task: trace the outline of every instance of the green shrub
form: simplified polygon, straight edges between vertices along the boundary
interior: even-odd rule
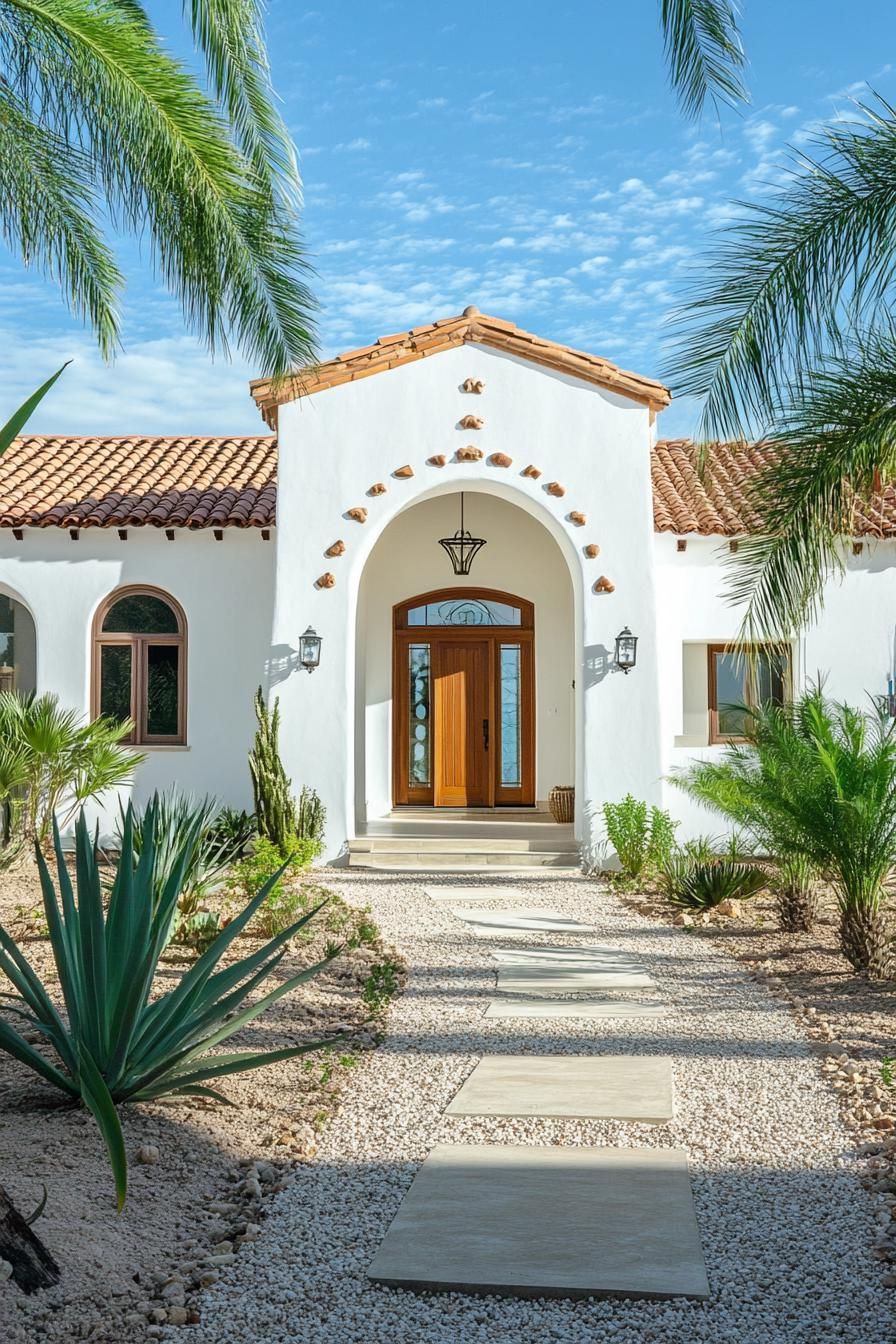
[[[280,966],[288,942],[321,908],[316,906],[260,949],[222,969],[219,963],[265,902],[279,874],[275,874],[216,938],[173,988],[151,1000],[159,958],[164,949],[190,855],[187,849],[174,865],[161,898],[156,900],[155,804],[150,804],[143,819],[143,849],[135,860],[132,809],[125,814],[117,869],[105,910],[99,867],[82,810],[75,828],[75,887],[65,863],[57,827],[54,836],[59,895],[39,849],[38,862],[51,945],[65,1010],[58,1011],[49,992],[10,934],[0,925],[0,967],[20,998],[14,1011],[24,1020],[28,1033],[39,1032],[49,1049],[39,1051],[9,1024],[0,1020],[0,1047],[70,1098],[84,1102],[96,1119],[111,1159],[120,1209],[127,1191],[127,1163],[117,1104],[182,1094],[219,1097],[208,1084],[223,1076],[303,1054],[324,1042],[270,1051],[218,1052],[216,1048],[258,1017],[269,1006],[315,976],[341,949],[330,947],[322,961],[287,978],[257,998],[249,998]]]
[[[64,829],[85,801],[128,782],[144,757],[122,743],[134,725],[102,717],[84,723],[76,711],[60,709],[57,695],[23,695],[14,691],[0,692],[0,804],[4,807],[6,836],[13,850],[25,840],[48,844],[55,818]]]
[[[381,1011],[398,992],[401,968],[393,961],[389,959],[372,966],[364,982],[362,990],[362,998],[366,1006],[374,1012]]]
[[[768,879],[764,871],[756,866],[730,859],[720,858],[711,861],[695,860],[686,855],[680,855],[666,868],[665,879],[666,892],[673,905],[694,910],[706,910],[714,908],[725,901],[746,899],[755,895],[767,885]]]
[[[316,791],[305,785],[301,791],[296,812],[296,833],[299,838],[314,845],[314,858],[322,852],[326,819],[326,810]]]
[[[672,821],[668,813],[654,806],[648,809],[646,802],[636,800],[630,793],[618,803],[604,803],[603,812],[608,838],[616,853],[624,873],[633,880],[642,877],[646,871],[658,869],[674,849],[674,833],[678,823]]]
[[[827,700],[819,683],[792,704],[751,709],[745,716],[746,744],[728,747],[724,761],[708,769],[709,763],[697,763],[674,782],[729,816],[739,812],[744,824],[769,842],[769,852],[782,858],[796,911],[803,907],[815,873],[827,874],[834,888],[840,911],[840,948],[852,967],[869,978],[884,978],[893,970],[893,938],[884,909],[886,887],[896,856],[896,723],[877,709],[868,713]],[[802,868],[792,860],[804,860]]]
[[[293,836],[288,839],[289,847],[285,855],[267,838],[259,835],[253,843],[250,853],[232,868],[232,881],[242,895],[247,896],[269,880],[272,875],[279,872],[279,876],[270,889],[269,895],[256,920],[256,925],[265,936],[274,936],[287,926],[305,906],[308,898],[305,889],[290,885],[288,877],[291,870],[307,867],[313,860],[317,852],[315,843]]]

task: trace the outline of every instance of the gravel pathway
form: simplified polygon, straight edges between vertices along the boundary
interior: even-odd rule
[[[642,957],[674,1009],[666,1018],[605,1021],[486,1020],[481,1016],[495,984],[489,945],[422,892],[423,880],[393,874],[345,875],[332,879],[349,901],[370,904],[384,934],[404,951],[412,970],[408,990],[393,1008],[390,1037],[361,1068],[334,1123],[324,1134],[316,1161],[299,1169],[296,1180],[275,1204],[259,1242],[244,1248],[227,1279],[204,1296],[201,1325],[189,1329],[190,1344],[299,1344],[456,1344],[612,1341],[616,1344],[828,1344],[891,1344],[896,1335],[896,1296],[880,1286],[880,1270],[870,1250],[875,1234],[873,1206],[857,1181],[835,1100],[788,1012],[731,960],[699,939],[627,912],[605,888],[583,881],[511,881],[525,890],[527,904],[554,908],[598,925],[596,938]],[[694,1195],[712,1293],[710,1302],[538,1301],[408,1293],[369,1285],[364,1273],[420,1164],[436,1141],[684,1147],[690,1156]],[[482,1053],[663,1053],[673,1057],[678,1115],[670,1125],[642,1126],[610,1121],[445,1117],[444,1108]],[[526,941],[574,944],[579,940],[556,935]],[[166,1339],[183,1341],[183,1332],[167,1330]]]

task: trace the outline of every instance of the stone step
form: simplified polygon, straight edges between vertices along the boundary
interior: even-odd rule
[[[432,837],[391,835],[382,837],[364,836],[350,841],[350,850],[357,853],[383,851],[395,853],[404,851],[415,853],[498,853],[513,854],[536,853],[564,853],[572,855],[578,855],[578,845],[574,839],[549,836],[545,838],[539,837],[442,836]]]
[[[566,873],[580,873],[579,855],[575,849],[555,850],[526,850],[479,848],[399,848],[381,846],[357,848],[353,841],[349,847],[349,867],[365,869],[405,869],[423,871],[434,869],[459,872],[539,870],[562,871]]]

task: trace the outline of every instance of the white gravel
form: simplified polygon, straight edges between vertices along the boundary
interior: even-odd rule
[[[483,1341],[642,1344],[828,1344],[892,1344],[896,1336],[896,1294],[883,1288],[871,1247],[875,1234],[873,1205],[858,1182],[835,1099],[787,1010],[725,955],[693,936],[627,912],[606,889],[585,881],[522,881],[527,904],[559,909],[598,926],[600,940],[641,956],[675,1009],[665,1019],[512,1021],[482,1018],[495,981],[489,945],[421,891],[425,881],[393,874],[345,875],[333,879],[348,900],[370,904],[384,934],[403,950],[412,969],[408,989],[392,1010],[390,1038],[362,1067],[317,1155],[275,1205],[258,1242],[243,1250],[231,1272],[202,1299],[202,1324],[164,1337],[192,1344],[299,1344],[479,1344]],[[712,1293],[710,1302],[541,1301],[416,1294],[369,1285],[364,1272],[414,1176],[433,1143],[460,1142],[681,1146],[689,1153],[696,1207]],[[442,1110],[483,1052],[499,1053],[664,1053],[673,1058],[677,1103],[676,1121],[656,1127],[601,1121],[445,1117]],[[576,939],[553,935],[526,941],[575,943]]]

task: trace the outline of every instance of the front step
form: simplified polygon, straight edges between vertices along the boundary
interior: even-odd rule
[[[349,842],[349,866],[355,868],[471,871],[518,870],[563,870],[569,873],[580,871],[579,851],[575,843],[560,842],[560,848],[541,847],[536,841],[438,839],[422,840],[418,838],[394,837],[378,839],[365,837]]]

